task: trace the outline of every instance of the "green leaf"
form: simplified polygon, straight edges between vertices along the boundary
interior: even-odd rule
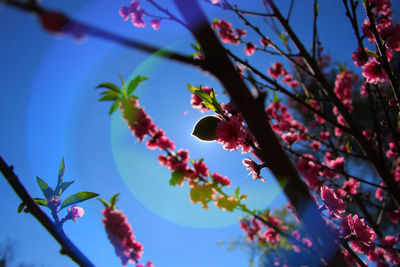
[[[60,196],[65,190],[66,192],[66,189],[75,181],[71,181],[67,182],[63,182],[60,187],[60,190],[58,195]]]
[[[47,205],[47,201],[44,199],[37,198],[33,198],[33,199],[38,205],[48,207]],[[17,212],[20,213],[24,208],[26,206],[24,202],[22,202],[18,207]]]
[[[115,101],[115,102],[111,107],[109,111],[109,115],[111,115],[114,111],[118,109],[119,103],[119,101]]]
[[[199,89],[187,83],[187,87],[189,90],[190,91],[193,93],[195,93],[195,91],[199,90]]]
[[[190,199],[192,202],[193,203],[200,202],[202,205],[204,209],[208,209],[208,203],[212,200],[213,190],[210,184],[205,184],[201,185],[196,185],[190,189]]]
[[[105,95],[98,100],[99,101],[113,101],[118,99],[118,96],[114,95],[110,95],[108,94],[106,95]]]
[[[18,206],[17,211],[18,213],[22,213],[21,212],[25,206],[25,204],[23,202]]]
[[[104,199],[100,198],[97,199],[106,207],[104,208],[108,208],[109,206],[109,205]]]
[[[240,187],[237,187],[235,190],[235,194],[236,198],[239,198],[239,195]]]
[[[122,91],[125,96],[126,90],[126,85],[124,80],[122,76],[123,75],[119,75],[121,82],[123,91],[122,89]]]
[[[97,86],[96,88],[106,88],[111,90],[117,93],[121,92],[120,91],[120,88],[114,84],[112,83],[107,82],[103,83]]]
[[[117,201],[117,197],[121,194],[120,193],[116,193],[118,194],[113,195],[110,200],[110,205],[113,210]]]
[[[173,174],[172,175],[170,180],[169,183],[171,186],[180,185],[181,185],[184,178],[184,173],[180,171],[175,171],[171,173]]]
[[[279,36],[282,40],[284,44],[285,45],[289,44],[288,43],[289,38],[283,33],[282,32]]]
[[[48,184],[43,180],[39,177],[37,175],[37,182],[44,196],[47,200],[51,199],[54,195],[54,192],[52,188],[48,186]]]
[[[65,165],[64,158],[63,156],[60,165],[58,174],[58,178],[57,185],[55,189],[55,193],[58,197],[61,194],[60,189],[62,182],[63,184],[63,179],[65,172]]]
[[[194,136],[203,141],[215,141],[217,137],[216,135],[216,131],[218,123],[222,121],[221,119],[215,116],[205,116],[198,121],[194,127],[192,134]]]
[[[273,103],[279,103],[281,100],[282,99],[278,98],[278,96],[276,92],[273,92]]]
[[[66,207],[72,205],[79,203],[98,196],[99,194],[94,193],[90,192],[80,192],[70,196],[63,201],[59,210],[61,210]]]
[[[129,96],[137,87],[140,83],[146,80],[148,80],[148,78],[144,76],[136,76],[135,79],[134,79],[129,83],[127,91],[127,95]]]

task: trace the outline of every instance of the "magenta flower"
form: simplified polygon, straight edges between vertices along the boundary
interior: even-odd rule
[[[337,197],[334,191],[335,190],[330,189],[326,186],[325,185],[321,187],[321,197],[323,201],[326,208],[327,208],[330,215],[333,215],[338,218],[341,218],[340,214],[345,212],[346,204],[341,199]]]
[[[102,221],[106,231],[108,237],[115,249],[116,253],[121,260],[124,267],[129,263],[135,263],[140,259],[143,252],[143,246],[139,242],[135,240],[135,236],[133,234],[132,228],[128,221],[126,216],[122,211],[114,209],[107,207],[101,212],[104,216]]]
[[[261,181],[265,181],[265,179],[264,178],[260,176],[260,172],[262,168],[262,166],[258,164],[253,160],[249,158],[247,159],[243,159],[242,162],[246,167],[246,169],[251,171],[250,174],[251,174],[253,179],[255,180],[260,179]]]
[[[84,209],[75,205],[70,208],[72,209],[68,209],[68,215],[72,217],[70,218],[75,221],[77,221],[76,218],[79,218],[83,216],[84,214]]]
[[[283,134],[282,137],[283,140],[290,145],[291,145],[299,140],[299,134],[297,133],[288,132],[288,133]]]
[[[296,164],[296,166],[299,171],[303,176],[307,185],[313,190],[317,190],[322,185],[322,181],[320,181],[318,177],[319,171],[319,166],[314,163],[314,157],[311,155],[307,154],[303,154],[303,155]]]
[[[273,228],[269,228],[264,234],[267,242],[275,243],[279,242],[279,235]]]
[[[386,72],[378,61],[374,58],[373,59],[367,62],[362,68],[362,75],[366,78],[366,82],[369,83],[376,84],[380,82],[384,82],[387,78],[387,74]]]
[[[158,30],[160,28],[161,20],[159,19],[154,19],[150,21],[150,24],[154,30]]]
[[[198,161],[193,164],[195,170],[196,176],[208,177],[208,168],[204,162],[202,161]]]
[[[225,176],[225,177],[220,174],[216,172],[215,171],[212,175],[213,180],[222,185],[226,186],[230,186],[231,182],[228,177]]]
[[[218,142],[223,144],[223,148],[227,150],[236,150],[238,146],[243,144],[247,136],[247,132],[245,128],[242,123],[237,116],[232,116],[229,121],[222,121],[217,124],[216,134]]]
[[[250,42],[249,41],[246,45],[245,50],[244,48],[244,53],[248,56],[249,56],[253,55],[255,51],[257,46],[254,44]]]
[[[348,224],[352,232],[361,243],[367,246],[371,246],[372,242],[375,240],[376,236],[374,230],[364,223],[364,219],[360,219],[359,220],[358,215],[350,215],[346,218],[348,218]]]
[[[140,263],[136,264],[136,267],[154,267],[154,263],[151,261],[149,261],[145,264]]]
[[[268,38],[263,37],[263,38],[260,39],[260,44],[264,46],[265,47],[269,46],[271,44],[271,40]]]
[[[274,62],[272,68],[268,68],[268,73],[272,78],[276,80],[279,76],[284,75],[285,75],[285,71],[283,67],[282,63],[278,62]]]
[[[360,67],[364,65],[364,64],[368,62],[369,54],[366,52],[368,51],[365,47],[363,52],[361,48],[358,48],[357,51],[356,51],[352,53],[352,57],[354,65]]]

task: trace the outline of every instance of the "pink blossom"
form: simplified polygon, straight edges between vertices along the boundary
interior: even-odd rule
[[[377,26],[377,30],[382,40],[386,41],[386,44],[389,49],[392,49],[396,51],[400,51],[400,24],[395,25],[394,27],[392,23],[387,23],[389,24],[378,24]]]
[[[68,209],[68,215],[72,217],[70,218],[75,221],[77,221],[76,218],[79,218],[83,216],[84,214],[84,209],[75,205],[70,208],[72,209]]]
[[[357,192],[358,187],[359,189],[360,183],[358,181],[352,178],[348,180],[344,183],[342,189],[353,195],[355,195]]]
[[[231,23],[225,20],[218,20],[213,22],[212,27],[215,30],[219,30],[218,33],[218,34],[220,37],[222,42],[227,43],[238,44],[239,40],[239,39],[238,35],[235,34],[233,29]]]
[[[331,134],[327,131],[324,131],[320,133],[320,137],[323,142],[327,141],[330,135]]]
[[[383,189],[379,187],[379,189],[378,187],[375,193],[375,197],[380,201],[383,201]],[[383,186],[384,184],[382,183],[379,185]]]
[[[243,36],[243,37],[247,35],[247,31],[239,28],[238,28],[235,30],[236,32],[239,36]]]
[[[359,219],[357,213],[356,215],[352,215],[348,216],[348,222],[350,229],[351,227],[352,232],[361,243],[367,246],[371,246],[376,237],[374,230],[364,223],[364,219]]]
[[[262,168],[262,166],[258,164],[253,160],[249,158],[247,159],[243,159],[242,162],[246,167],[246,169],[252,171],[249,173],[253,176],[252,177],[254,180],[259,179],[262,181],[266,181],[265,180],[264,178],[260,176],[260,172]]]
[[[386,72],[378,61],[374,58],[373,59],[367,62],[362,68],[362,75],[366,78],[366,82],[376,84],[380,82],[384,82],[387,78],[387,74]]]
[[[364,64],[368,62],[369,54],[366,52],[369,51],[365,48],[364,47],[364,51],[360,48],[358,48],[357,51],[352,53],[352,57],[354,65],[360,67],[364,65]]]
[[[396,224],[400,222],[400,210],[398,209],[393,211],[387,211],[386,214],[389,219],[391,222]]]
[[[154,30],[158,30],[160,28],[161,20],[159,19],[154,19],[150,21],[150,24]]]
[[[119,12],[120,15],[125,21],[129,19],[130,15],[133,25],[136,27],[145,27],[145,23],[143,19],[144,15],[145,15],[145,11],[139,7],[139,1],[137,1],[133,0],[129,6],[122,6]]]
[[[245,50],[244,48],[244,53],[248,56],[249,56],[253,55],[255,51],[257,46],[254,44],[250,42],[249,41],[246,45]]]
[[[362,133],[367,140],[371,140],[372,132],[372,130],[371,129],[367,129],[363,131],[362,132]]]
[[[263,38],[260,39],[260,44],[264,46],[265,47],[269,46],[270,44],[271,46],[271,40],[268,38],[263,37]]]
[[[267,241],[268,242],[275,243],[279,242],[279,235],[273,228],[269,228],[264,234]]]
[[[352,92],[352,87],[353,83],[357,80],[357,76],[349,71],[345,70],[338,74],[336,78],[334,91],[336,95],[346,107],[350,112],[351,112],[353,108],[352,105],[352,98],[351,100]]]
[[[154,267],[154,263],[152,261],[148,261],[145,265],[141,263],[136,264],[136,267]]]
[[[321,182],[318,177],[319,169],[318,165],[317,165],[313,162],[314,158],[312,155],[307,154],[303,154],[303,155],[296,164],[296,166],[299,171],[303,176],[307,185],[313,190],[315,190],[319,189],[322,184],[322,180]]]
[[[257,219],[253,217],[251,220],[247,220],[243,219],[240,220],[240,228],[246,232],[247,238],[249,241],[253,241],[261,229],[261,226]]]
[[[195,172],[197,177],[198,176],[207,177],[208,175],[208,168],[204,162],[202,161],[198,161],[193,164],[194,166]]]
[[[345,212],[346,204],[341,199],[337,197],[334,191],[335,190],[330,189],[326,186],[325,185],[321,187],[321,197],[323,201],[325,206],[328,210],[329,214],[333,215],[338,218],[341,218],[340,214]]]
[[[336,159],[332,159],[329,157],[330,153],[328,152],[325,157],[325,161],[326,161],[328,167],[335,170],[339,170],[343,169],[344,165],[344,158],[342,157],[337,157]]]
[[[311,247],[312,245],[312,243],[310,239],[306,238],[302,238],[302,243],[308,247]]]
[[[212,175],[213,180],[222,185],[226,186],[230,186],[231,182],[228,177],[225,176],[225,177],[220,174],[216,172],[215,171]]]
[[[132,228],[127,219],[125,215],[122,211],[113,209],[107,207],[101,212],[104,216],[102,221],[107,233],[108,238],[114,247],[117,255],[119,256],[124,267],[128,262],[133,263],[139,260],[143,252],[143,246],[139,242],[135,240],[135,236],[133,234]]]
[[[287,132],[289,133],[286,133],[282,135],[282,139],[290,145],[291,145],[299,140],[299,134],[297,133]]]
[[[222,121],[217,124],[216,134],[218,143],[222,143],[224,149],[229,150],[236,150],[238,146],[242,145],[246,138],[247,132],[245,128],[242,123],[237,116],[232,116],[229,121]]]
[[[311,142],[310,146],[313,151],[318,151],[320,149],[321,145],[322,144],[318,141],[315,140]]]
[[[278,62],[274,62],[272,68],[268,68],[268,73],[272,78],[276,80],[279,76],[284,75],[285,75],[285,71],[283,67],[282,63]]]
[[[382,244],[385,246],[390,246],[390,247],[394,245],[395,243],[396,245],[397,240],[396,242],[396,237],[392,236],[388,235],[390,236],[386,236],[381,239]]]

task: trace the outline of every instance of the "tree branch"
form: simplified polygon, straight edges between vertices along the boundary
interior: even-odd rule
[[[296,209],[299,217],[310,234],[314,244],[322,246],[321,252],[325,261],[330,263],[330,266],[345,266],[344,258],[340,251],[337,243],[338,239],[336,235],[324,222],[318,209],[308,190],[299,176],[297,171],[282,148],[270,125],[267,122],[267,118],[263,107],[254,99],[246,85],[238,74],[208,23],[207,19],[196,2],[193,0],[174,0],[188,24],[192,33],[199,42],[205,53],[205,62],[210,70],[220,81],[227,91],[245,119],[250,130],[253,134],[260,148],[260,156],[263,161],[268,163],[268,166],[278,181],[283,187],[284,192]]]

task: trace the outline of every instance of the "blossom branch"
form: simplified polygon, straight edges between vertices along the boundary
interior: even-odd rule
[[[395,97],[396,100],[399,104],[400,98],[400,92],[397,79],[393,74],[392,70],[389,63],[386,53],[386,47],[384,46],[382,41],[378,33],[375,22],[374,17],[371,11],[371,7],[369,2],[365,0],[363,0],[365,10],[371,26],[370,29],[375,39],[382,65],[386,72],[388,76],[391,88]]]
[[[90,35],[94,36],[123,45],[124,46],[144,52],[149,54],[153,54],[156,56],[173,60],[182,63],[201,68],[201,69],[206,70],[205,66],[203,65],[201,61],[192,58],[169,50],[163,49],[161,53],[155,53],[160,51],[161,48],[147,44],[143,42],[132,39],[127,38],[123,36],[101,29],[97,27],[74,20],[61,13],[60,13],[45,9],[40,6],[29,3],[23,3],[13,0],[1,0],[6,4],[20,9],[27,12],[32,12],[40,17],[41,14],[46,13],[52,13],[58,15],[65,20],[65,24],[68,33],[68,28],[74,28],[78,29],[84,33]],[[178,20],[175,21],[179,22]]]
[[[344,118],[349,127],[353,132],[353,136],[372,164],[379,175],[386,185],[394,202],[395,202],[396,206],[400,207],[400,189],[387,166],[384,158],[377,154],[371,144],[362,134],[348,112],[346,108],[337,97],[317,64],[311,57],[286,20],[282,15],[272,0],[264,0],[272,10],[279,22],[284,28],[304,59],[312,73],[314,73],[314,77],[321,85]]]
[[[18,178],[15,174],[13,170],[13,166],[8,166],[0,155],[0,170],[7,181],[26,206],[28,210],[43,226],[54,238],[61,246],[60,253],[68,256],[74,261],[81,266],[90,267],[95,266],[74,244],[66,235],[63,230],[62,227],[58,226],[52,221],[49,218],[39,207],[21,183]]]

